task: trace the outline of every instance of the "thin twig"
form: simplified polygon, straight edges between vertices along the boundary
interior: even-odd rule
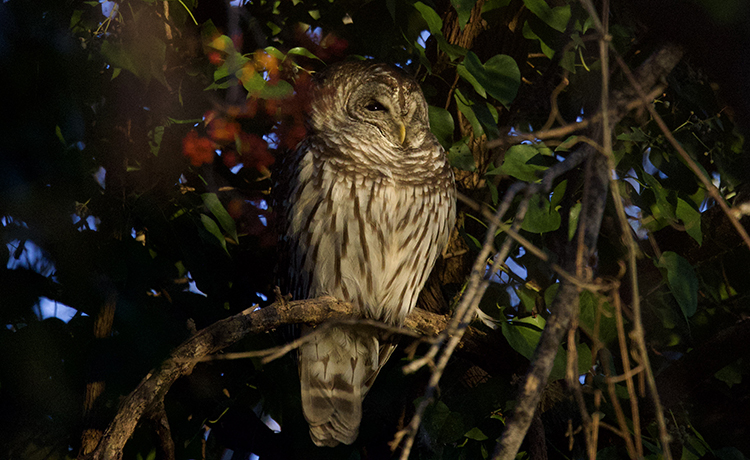
[[[591,460],[595,460],[596,454],[595,445],[592,438],[592,427],[593,423],[590,415],[588,412],[583,396],[581,387],[578,381],[578,359],[576,333],[577,325],[577,321],[573,321],[570,326],[568,332],[568,352],[566,370],[566,380],[569,388],[573,391],[574,397],[579,407],[579,411],[582,417],[584,437],[586,442],[586,446]]]
[[[549,256],[539,248],[522,236],[515,230],[506,224],[500,223],[498,225],[500,229],[508,234],[513,239],[523,246],[526,251],[545,262],[549,262]],[[551,263],[548,266],[561,277],[560,278],[570,282],[575,285],[583,289],[587,289],[593,292],[601,290],[601,286],[587,281],[570,273],[557,264]],[[493,221],[496,217],[484,208],[482,211],[483,216]]]
[[[636,451],[639,459],[643,456],[643,449],[641,436],[639,410],[638,405],[638,397],[632,377],[637,374],[631,367],[629,356],[629,352],[622,314],[622,308],[618,292],[613,290],[612,294],[615,311],[616,327],[617,327],[621,361],[623,366],[624,372],[623,376],[611,377],[607,380],[613,384],[617,381],[623,379],[625,380],[629,396],[631,408],[631,421],[632,419]],[[642,362],[636,369],[643,369]],[[627,231],[631,230],[628,226]]]
[[[629,370],[621,375],[612,377],[606,377],[607,382],[617,383],[628,380],[632,381],[633,376],[635,376],[643,372],[645,368],[642,363]]]
[[[311,332],[283,345],[266,349],[243,352],[238,352],[219,354],[214,354],[197,358],[189,358],[176,361],[202,362],[220,360],[229,360],[262,357],[262,364],[266,364],[285,355],[290,352],[311,341],[316,337],[334,328],[345,326],[355,326],[361,330],[368,327],[382,332],[385,336],[400,335],[411,337],[426,342],[431,342],[432,339],[405,327],[400,327],[394,326],[374,320],[358,318],[359,319],[341,319],[328,321],[312,330]]]
[[[644,104],[669,142],[673,146],[680,156],[701,182],[711,196],[722,209],[748,248],[750,248],[750,236],[739,221],[736,215],[725,201],[717,187],[706,177],[698,164],[689,155],[676,139],[654,107],[650,104]],[[619,55],[615,53],[615,58],[626,76],[641,98],[647,98],[642,88],[637,82],[635,78]]]
[[[669,437],[652,368],[651,368],[645,341],[645,334],[641,318],[640,299],[638,293],[637,265],[636,256],[638,248],[628,226],[627,231],[622,231],[628,251],[628,258],[632,289],[632,305],[634,321],[633,331],[635,340],[645,372],[648,385],[653,400],[664,458],[671,460],[671,453],[669,449]],[[611,44],[602,40],[600,51],[606,55],[611,48],[618,63],[629,82],[665,135],[708,189],[710,194],[721,204],[729,217],[728,207],[721,196],[705,178],[692,160],[676,141],[666,125],[656,112],[637,78],[636,78]],[[611,187],[618,218],[621,223],[627,221],[618,187]],[[594,21],[596,29],[605,34],[604,25],[598,20],[591,0],[581,0]],[[674,65],[681,58],[682,52],[671,50],[674,55],[668,65]],[[736,220],[736,227],[750,248],[750,239]],[[607,156],[611,168],[614,168],[614,160],[611,154]],[[656,65],[664,64],[657,60]],[[670,50],[663,50],[668,55]]]
[[[536,142],[542,140],[562,138],[571,134],[581,131],[602,121],[602,113],[597,113],[590,117],[578,122],[563,125],[555,128],[545,129],[541,129],[532,133],[516,133],[498,138],[487,143],[488,149],[518,144],[524,141],[531,141]],[[622,109],[610,109],[609,114],[614,116],[623,111],[628,112],[644,105],[643,99],[639,97],[625,103]],[[664,91],[664,85],[657,85],[651,90],[647,96],[648,100],[652,101]]]
[[[569,85],[568,74],[567,69],[564,73],[560,83],[558,85],[552,92],[550,96],[551,108],[548,118],[547,122],[543,125],[542,130],[543,131],[549,130],[552,126],[554,122],[559,116],[559,112],[558,105],[557,101],[560,93]]]
[[[602,142],[604,153],[608,161],[609,171],[614,171],[616,166],[612,149],[612,136],[608,113],[609,105],[609,43],[612,39],[609,35],[609,9],[608,0],[604,0],[602,8],[602,22],[600,31],[602,35],[599,41],[600,58],[602,67],[601,75],[602,79],[602,93],[601,100],[603,117],[602,122]],[[638,405],[638,400],[632,378],[626,378],[626,384],[630,398],[631,412],[631,418],[633,425],[636,458],[642,458],[643,452]],[[627,345],[618,293],[613,289],[615,312],[622,364],[626,375],[630,375],[631,368],[628,353],[629,349]],[[624,212],[619,212],[622,205],[619,189],[613,177],[610,177],[610,190],[617,208],[622,232],[630,234],[630,227]],[[590,0],[586,0],[588,12],[592,12],[593,7]],[[614,381],[609,381],[610,394],[614,394]],[[630,452],[629,435],[625,442]],[[626,425],[621,427],[624,432],[628,429]],[[620,415],[618,411],[618,421],[620,421]]]

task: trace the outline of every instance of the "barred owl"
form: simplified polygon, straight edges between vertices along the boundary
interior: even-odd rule
[[[453,176],[443,149],[429,129],[427,104],[416,81],[393,67],[361,61],[332,65],[315,80],[306,135],[287,168],[287,192],[282,206],[286,219],[284,239],[289,250],[290,289],[295,298],[310,298],[326,294],[353,303],[358,316],[400,325],[414,306],[435,262],[446,245],[455,220],[455,189]],[[298,350],[303,413],[309,424],[311,439],[319,446],[350,444],[356,439],[362,415],[362,401],[395,345],[381,343],[371,330],[360,330],[355,326],[339,326],[318,335]],[[309,327],[301,332],[309,335]]]

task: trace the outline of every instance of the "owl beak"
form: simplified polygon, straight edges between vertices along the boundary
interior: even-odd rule
[[[399,144],[403,145],[406,138],[406,128],[404,124],[400,121],[396,121],[398,128]]]

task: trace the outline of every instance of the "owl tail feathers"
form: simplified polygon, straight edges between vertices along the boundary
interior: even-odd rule
[[[345,381],[342,376],[337,374],[329,381],[323,381],[314,378],[308,379],[301,377],[301,386],[302,404],[304,415],[310,427],[310,435],[315,445],[334,447],[340,443],[349,444],[353,443],[357,438],[362,415],[362,402],[363,398],[361,384],[351,384]],[[307,367],[301,361],[300,366],[301,373]]]
[[[299,364],[302,406],[304,415],[310,427],[310,436],[316,445],[333,447],[340,443],[352,444],[357,438],[362,417],[362,402],[380,367],[379,358],[379,345],[376,337],[351,330],[333,328],[301,346],[299,352]]]
[[[326,421],[320,425],[316,425],[308,418],[310,437],[317,446],[321,446],[334,447],[340,443],[351,444],[357,439],[361,418],[354,421],[350,415],[346,420],[336,420],[339,418],[334,416],[331,420]]]

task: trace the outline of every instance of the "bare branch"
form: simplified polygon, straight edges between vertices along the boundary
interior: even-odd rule
[[[264,308],[251,307],[238,314],[215,323],[199,331],[176,348],[160,367],[151,371],[141,382],[136,389],[127,396],[94,451],[87,458],[98,460],[118,460],[122,458],[122,449],[143,417],[153,412],[158,412],[164,397],[172,385],[179,377],[190,374],[197,363],[207,356],[235,343],[248,335],[271,331],[282,326],[292,324],[320,324],[329,320],[351,321],[354,312],[352,305],[327,296],[314,299],[288,302],[277,302]],[[405,321],[406,329],[372,325],[391,333],[415,335],[413,331],[432,336],[445,329],[447,322],[446,317],[416,309]],[[358,325],[363,320],[357,320]]]
[[[199,358],[194,358],[190,361],[201,362],[219,360],[232,360],[258,357],[262,357],[262,363],[266,364],[285,355],[333,328],[341,326],[356,326],[361,329],[371,328],[374,335],[379,333],[385,339],[393,335],[402,335],[427,341],[430,340],[421,334],[405,327],[400,327],[389,325],[378,321],[367,319],[358,318],[354,319],[336,319],[327,321],[314,329],[311,333],[305,335],[293,341],[280,346],[262,350],[219,354],[215,354]]]

